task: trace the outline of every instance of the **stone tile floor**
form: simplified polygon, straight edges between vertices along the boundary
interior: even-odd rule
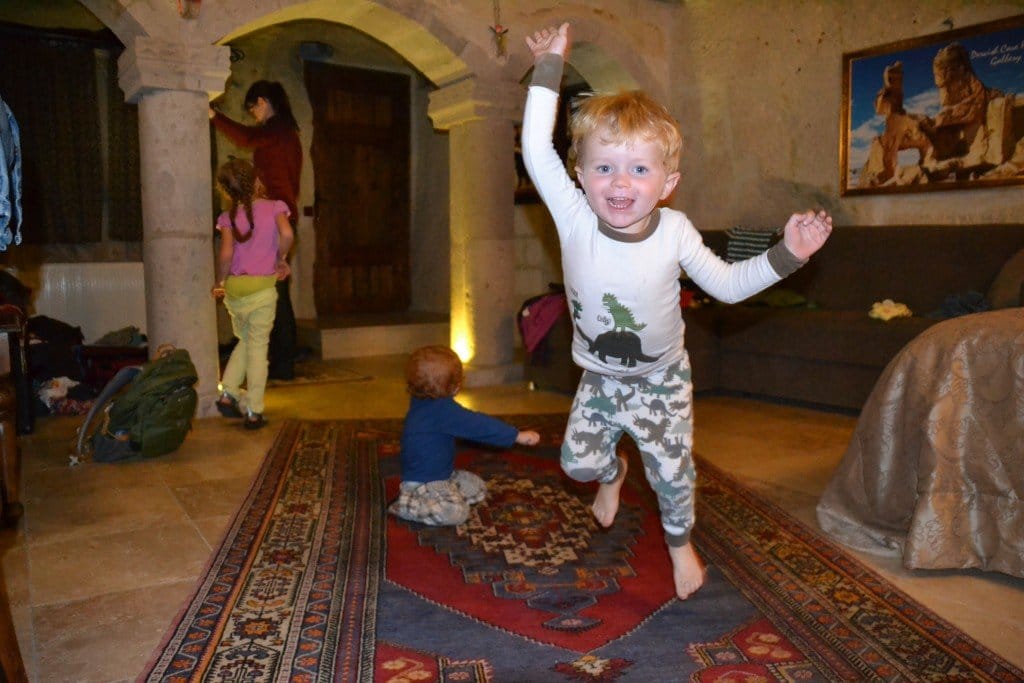
[[[291,417],[317,419],[402,416],[406,405],[401,356],[351,360],[353,371],[373,377],[368,381],[274,387],[267,392],[267,428],[252,433],[218,417],[199,419],[180,451],[148,462],[67,466],[80,418],[43,418],[32,435],[22,436],[24,517],[16,529],[0,533],[3,572],[22,654],[32,682],[95,682],[134,681],[186,599],[245,493],[282,420]],[[813,526],[816,500],[843,453],[856,421],[852,416],[733,397],[703,397],[695,403],[697,451]],[[1024,669],[1024,580],[979,572],[907,572],[893,559],[859,555],[865,561],[912,596]],[[515,385],[464,390],[459,399],[468,407],[494,413],[542,413],[567,411],[570,397]]]

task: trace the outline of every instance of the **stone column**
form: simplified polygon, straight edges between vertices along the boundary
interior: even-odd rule
[[[162,343],[188,349],[198,372],[199,416],[211,415],[219,381],[219,360],[215,302],[209,292],[215,280],[211,156],[208,110],[209,95],[221,91],[230,72],[229,47],[174,43],[143,36],[128,46],[119,59],[119,83],[128,101],[138,103],[144,270],[146,294],[146,330],[151,356]]]
[[[466,387],[506,383],[521,378],[522,368],[514,363],[515,317],[519,302],[514,300],[514,281],[516,258],[514,246],[514,123],[522,118],[523,90],[516,82],[484,82],[468,78],[434,92],[430,95],[429,114],[436,128],[449,131],[450,171],[451,291],[451,345],[464,359],[469,358],[466,368]]]

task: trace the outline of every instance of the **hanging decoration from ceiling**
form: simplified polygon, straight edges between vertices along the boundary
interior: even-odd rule
[[[494,25],[490,26],[495,45],[495,52],[497,57],[501,58],[506,56],[506,35],[510,29],[501,23],[500,0],[493,0],[494,21]]]
[[[178,0],[178,12],[181,17],[187,19],[197,18],[200,12],[202,0]]]

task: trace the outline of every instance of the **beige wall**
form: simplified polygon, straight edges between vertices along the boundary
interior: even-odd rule
[[[736,225],[763,227],[782,225],[792,212],[811,207],[826,207],[841,226],[917,223],[956,224],[979,222],[1007,223],[1024,221],[1024,193],[1019,187],[847,197],[840,197],[839,152],[842,58],[843,53],[948,30],[947,17],[957,28],[1022,14],[1024,3],[987,0],[804,0],[688,0],[680,5],[670,37],[675,50],[668,63],[669,106],[684,130],[683,179],[670,204],[688,214],[698,228],[720,230]],[[542,206],[517,206],[516,225],[519,254],[516,289],[521,299],[545,291],[548,282],[561,280],[556,240]]]

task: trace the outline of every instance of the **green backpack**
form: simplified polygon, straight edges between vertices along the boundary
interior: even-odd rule
[[[112,402],[105,408],[106,416],[103,426],[92,437],[93,459],[99,462],[111,462],[140,455],[144,458],[156,457],[177,450],[190,430],[199,397],[194,387],[198,380],[197,371],[186,349],[171,349],[139,368],[123,368],[101,393],[79,434],[83,436],[95,411],[112,398]]]

